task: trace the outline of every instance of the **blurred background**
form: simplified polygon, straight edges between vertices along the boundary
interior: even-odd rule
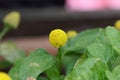
[[[36,46],[31,48],[29,47],[28,51],[38,47],[45,47],[48,45],[48,41],[47,39],[48,35],[51,30],[56,28],[60,28],[66,31],[69,30],[75,30],[79,32],[80,31],[87,29],[99,27],[104,27],[108,25],[114,25],[114,22],[119,19],[120,19],[120,0],[0,0],[0,29],[1,31],[3,27],[2,20],[5,14],[6,14],[11,11],[19,11],[21,14],[21,23],[18,29],[16,30],[11,30],[5,37],[5,39],[12,38],[18,45],[24,49],[28,48],[28,46]],[[33,38],[33,37],[38,37],[34,39]],[[32,43],[31,44],[31,45],[28,44]],[[40,41],[41,39],[41,43]],[[47,41],[47,45],[46,43]]]
[[[61,28],[65,30],[72,29],[79,31],[83,30],[87,28],[101,27],[105,27],[107,25],[113,25],[115,20],[120,18],[120,0],[0,0],[0,21],[1,19],[0,28],[1,31],[2,27],[2,19],[6,13],[7,13],[11,11],[19,11],[21,14],[22,15],[20,27],[17,30],[11,31],[5,36],[8,37],[33,36],[35,36],[48,35],[49,31],[55,28]]]

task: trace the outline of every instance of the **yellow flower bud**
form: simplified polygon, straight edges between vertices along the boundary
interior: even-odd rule
[[[120,30],[120,20],[117,20],[114,25],[116,29]]]
[[[3,72],[0,72],[0,80],[12,80],[9,75]]]
[[[12,28],[16,29],[19,25],[20,21],[20,13],[15,11],[9,13],[4,17],[3,22],[8,25]]]
[[[67,30],[67,35],[69,39],[76,36],[77,34],[78,33],[74,30],[69,30],[68,32]]]
[[[66,34],[63,30],[59,29],[54,29],[56,30],[51,31],[49,35],[49,38],[50,44],[57,48],[61,48],[59,47],[64,46],[68,39]]]

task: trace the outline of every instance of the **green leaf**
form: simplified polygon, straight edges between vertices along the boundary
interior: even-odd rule
[[[112,59],[110,64],[111,70],[118,66],[119,64],[120,66],[120,55],[117,55],[113,58],[115,59]]]
[[[40,77],[36,79],[39,80],[50,80],[44,77]]]
[[[7,69],[11,68],[12,64],[9,62],[5,60],[0,60],[0,70]]]
[[[66,75],[73,70],[73,68],[76,62],[80,57],[79,55],[65,55],[62,62],[63,62],[63,66],[65,70],[65,73]],[[83,56],[80,58],[83,59]]]
[[[109,39],[108,39],[106,34],[105,29],[99,29],[99,33],[97,35],[95,42],[96,44],[96,42],[99,43],[110,45],[110,43]]]
[[[5,43],[1,43],[0,46],[0,55],[6,59],[8,61],[12,63],[15,63],[17,60],[25,58],[25,53],[18,48],[17,48],[15,44],[11,42],[3,42]]]
[[[110,45],[99,43],[93,43],[95,44],[91,44],[88,48],[89,56],[93,56],[92,57],[101,59],[103,62],[107,63],[111,61],[113,56],[114,51],[112,47]]]
[[[120,54],[120,31],[119,31],[113,27],[109,26],[106,28],[106,34],[113,48]]]
[[[53,66],[46,71],[45,70],[47,77],[51,80],[59,80],[60,76],[60,72],[56,65]]]
[[[118,66],[111,72],[108,70],[106,71],[106,75],[109,80],[120,80],[120,65]]]
[[[37,49],[37,50],[33,52],[25,59],[24,60],[20,67],[19,74],[19,76],[20,80],[26,80],[31,78],[36,79],[37,78],[39,74],[48,69],[52,67],[55,62],[55,58],[49,54],[48,55],[48,51],[47,53],[44,49]]]
[[[16,61],[13,67],[10,69],[9,74],[12,79],[13,80],[20,80],[19,77],[19,73],[20,67],[23,62],[23,59]]]
[[[114,76],[110,71],[106,71],[106,75],[108,79],[109,80],[116,80],[115,74]]]
[[[116,76],[117,80],[120,80],[120,65],[118,66],[113,70],[113,74]]]
[[[93,43],[96,39],[97,35],[98,34],[100,29],[89,29],[91,30],[86,30],[82,32],[81,32],[75,37],[69,40],[66,45],[61,48],[61,52],[63,55],[63,56],[68,53],[79,53],[80,54],[85,52],[86,47]]]
[[[107,68],[105,64],[100,60],[99,60],[96,58],[88,58],[88,59],[81,63],[81,59],[79,62],[79,59],[74,67],[73,71],[69,74],[68,74],[64,80],[106,80],[105,73],[104,71],[108,69]]]

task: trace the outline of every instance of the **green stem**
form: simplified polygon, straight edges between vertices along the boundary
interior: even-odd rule
[[[62,58],[60,50],[60,48],[58,48],[58,55],[57,53],[58,61],[58,65],[60,72],[62,69]]]
[[[8,32],[10,28],[5,26],[0,34],[0,41],[4,36],[7,32]]]

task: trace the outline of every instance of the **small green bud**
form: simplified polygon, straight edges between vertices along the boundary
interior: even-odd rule
[[[8,13],[4,18],[3,20],[4,24],[9,26],[11,28],[15,29],[19,26],[20,22],[20,13],[15,11]]]

